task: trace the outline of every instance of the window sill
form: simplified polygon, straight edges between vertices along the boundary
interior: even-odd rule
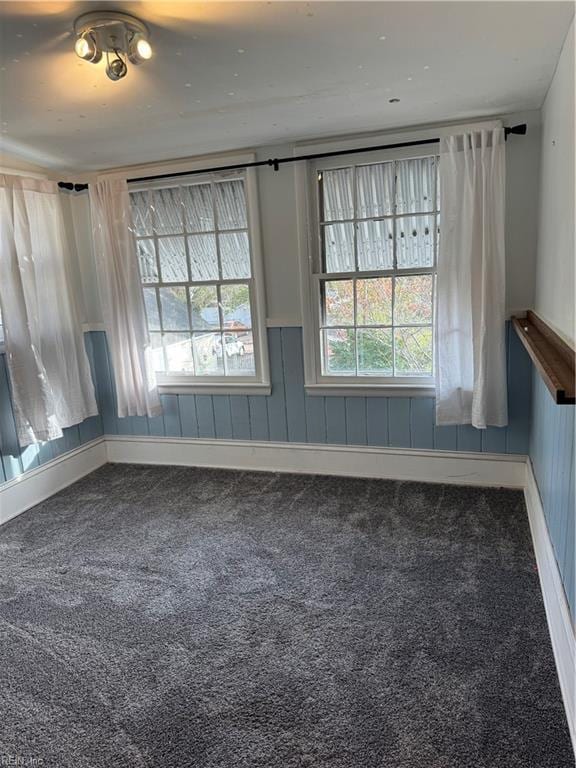
[[[193,383],[175,383],[171,384],[163,383],[158,383],[158,390],[160,394],[167,394],[188,395],[192,394],[201,395],[271,395],[271,388],[270,384],[264,383],[217,383],[213,382],[201,383],[195,382]]]
[[[435,384],[408,385],[396,384],[343,384],[316,383],[304,385],[308,396],[324,396],[399,397],[435,397]]]

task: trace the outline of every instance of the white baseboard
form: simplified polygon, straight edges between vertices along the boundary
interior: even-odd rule
[[[360,446],[283,443],[230,440],[118,436],[105,436],[82,446],[0,485],[0,524],[4,523],[108,462],[124,463],[165,464],[297,473],[322,474],[472,485],[523,488],[526,457],[511,455],[383,448]]]
[[[107,462],[106,442],[103,438],[99,438],[62,455],[7,482],[0,485],[0,524],[4,523],[93,471]]]
[[[234,440],[115,436],[107,436],[108,461],[121,463],[165,464],[222,468],[352,476],[466,485],[501,486],[520,489],[524,487],[526,456],[385,448],[361,446],[262,442]]]
[[[554,655],[573,747],[576,754],[576,638],[564,589],[549,534],[538,488],[530,460],[528,461],[526,471],[525,497],[540,581]]]

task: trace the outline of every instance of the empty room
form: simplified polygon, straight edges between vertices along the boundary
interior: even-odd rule
[[[0,767],[83,768],[574,768],[576,740],[575,403],[575,3],[566,1],[220,2],[24,0],[0,3]]]

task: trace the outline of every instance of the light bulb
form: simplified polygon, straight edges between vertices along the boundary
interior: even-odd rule
[[[130,42],[129,46],[128,57],[131,63],[138,65],[152,57],[152,49],[149,42],[142,33],[136,33]]]
[[[114,81],[118,81],[127,75],[127,67],[125,62],[118,56],[108,63],[106,69],[106,73],[109,78]]]
[[[90,47],[86,39],[81,37],[76,40],[75,47],[75,51],[78,56],[83,59],[88,57],[90,53]]]
[[[75,41],[75,53],[81,58],[92,63],[96,63],[100,60],[102,55],[100,51],[98,50],[94,41],[91,37],[81,36]]]
[[[136,50],[138,54],[142,59],[147,60],[151,58],[152,54],[152,49],[150,43],[146,39],[142,38],[138,40],[136,46]]]

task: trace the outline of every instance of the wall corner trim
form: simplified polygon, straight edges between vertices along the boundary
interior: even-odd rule
[[[98,468],[107,462],[106,441],[100,437],[20,475],[0,486],[0,525],[24,512]]]
[[[526,479],[524,493],[547,620],[554,655],[573,748],[576,754],[576,636],[561,578],[549,535],[543,507],[531,462],[528,459],[526,467]]]

